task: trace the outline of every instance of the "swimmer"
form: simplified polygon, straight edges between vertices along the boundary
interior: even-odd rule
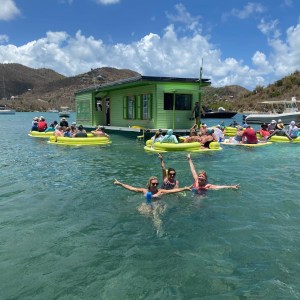
[[[162,182],[161,189],[171,190],[170,189],[178,188],[179,186],[179,181],[175,179],[176,173],[175,169],[174,168],[170,168],[166,169],[165,164],[163,160],[163,157],[159,152],[158,157],[161,162],[162,172],[163,184]]]
[[[156,198],[166,194],[171,194],[180,192],[185,191],[191,191],[192,187],[193,186],[188,187],[178,188],[174,188],[170,190],[162,189],[158,189],[159,181],[158,183],[158,178],[154,176],[151,176],[148,181],[147,184],[147,188],[142,188],[134,187],[130,185],[122,183],[119,181],[115,179],[115,180],[114,184],[117,185],[121,186],[126,189],[134,192],[143,193],[145,197],[147,194],[147,192],[151,192],[153,198]]]
[[[199,171],[198,175],[191,159],[190,154],[188,154],[187,157],[188,160],[190,165],[190,169],[194,180],[193,189],[194,191],[198,192],[210,190],[229,189],[239,189],[240,185],[239,184],[235,185],[218,185],[208,184],[207,181],[208,180],[206,172],[203,170]]]

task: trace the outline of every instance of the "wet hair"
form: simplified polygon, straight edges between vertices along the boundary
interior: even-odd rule
[[[200,174],[201,175],[204,175],[207,182],[208,179],[206,171],[202,170],[201,169],[198,173],[198,178]]]
[[[148,179],[147,184],[147,188],[150,189],[151,183],[153,180],[157,180],[158,182],[158,178],[156,176],[152,176]]]
[[[177,173],[176,172],[174,168],[168,168],[167,173],[169,177],[169,172],[173,171],[173,172]]]
[[[79,130],[83,130],[83,126],[81,125],[79,125],[78,128]]]

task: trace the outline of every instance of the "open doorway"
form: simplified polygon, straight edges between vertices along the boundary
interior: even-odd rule
[[[106,108],[106,125],[109,126],[110,126],[110,98],[106,98],[106,102],[105,100],[106,104],[105,102],[106,106],[105,106]]]

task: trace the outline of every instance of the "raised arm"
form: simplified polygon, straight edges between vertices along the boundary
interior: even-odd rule
[[[162,171],[162,175],[163,181],[167,176],[165,164],[163,160],[163,157],[159,152],[158,157],[159,158],[161,162]]]
[[[189,155],[188,153],[187,158],[189,162],[191,172],[194,180],[196,181],[198,180],[198,176],[193,163],[191,159],[190,153]]]
[[[122,183],[115,179],[115,180],[114,184],[117,185],[118,185],[128,190],[135,192],[146,193],[147,191],[147,189],[143,188],[137,188],[127,184]]]

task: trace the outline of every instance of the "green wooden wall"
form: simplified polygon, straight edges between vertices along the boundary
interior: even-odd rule
[[[195,102],[199,101],[199,84],[195,83],[182,82],[150,82],[152,83],[146,82],[144,85],[128,87],[112,87],[108,90],[99,92],[91,91],[75,94],[76,106],[76,118],[77,124],[81,124],[84,126],[90,126],[105,125],[105,98],[110,98],[110,126],[128,127],[137,126],[153,129],[161,128],[165,129],[169,128],[180,129],[188,129],[193,125],[194,121],[189,119],[191,116],[191,112],[194,106]],[[144,120],[138,119],[132,120],[124,119],[124,97],[131,96],[139,97],[143,94],[152,94],[152,118],[149,120]],[[176,93],[187,94],[192,94],[192,103],[191,110],[175,110],[175,114],[172,110],[164,110],[164,93],[166,92],[171,93],[175,91]],[[97,111],[95,103],[96,103],[95,97],[102,97],[105,95],[102,101],[103,108],[102,111]]]

